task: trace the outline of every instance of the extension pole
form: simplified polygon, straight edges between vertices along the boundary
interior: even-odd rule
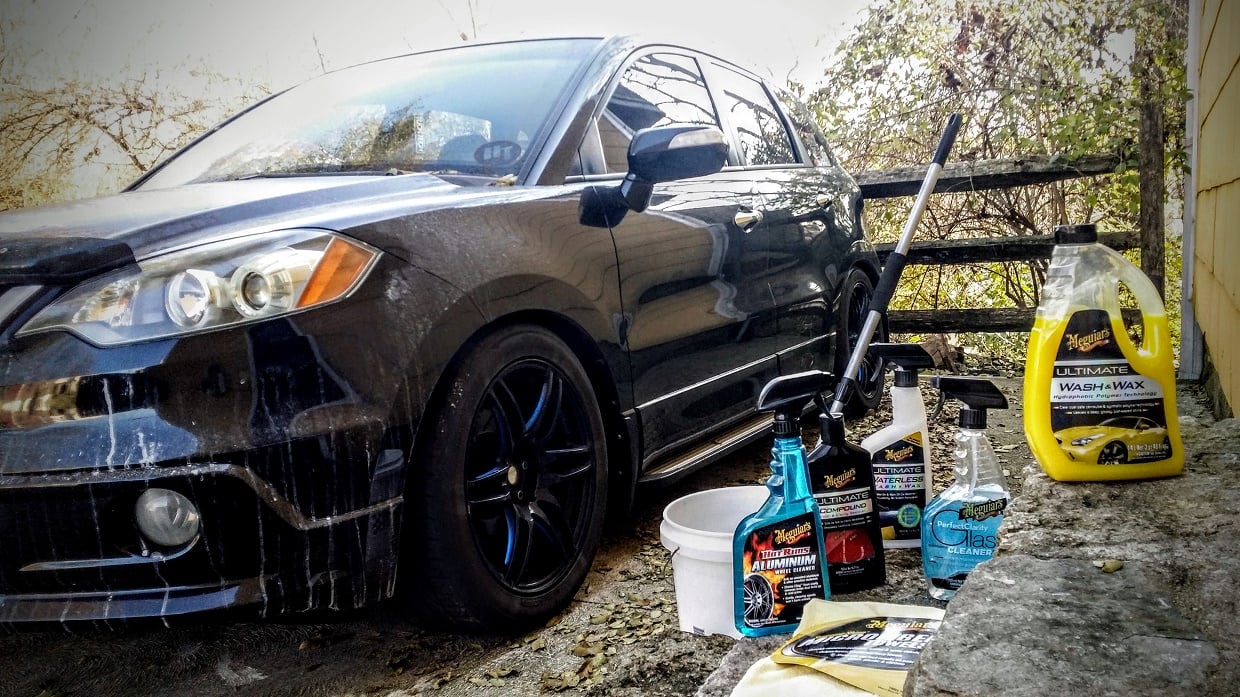
[[[888,258],[879,279],[857,342],[850,357],[844,375],[840,377],[830,409],[832,415],[842,415],[849,392],[856,387],[856,380],[872,339],[887,309],[907,260],[906,255],[911,245],[914,234],[961,126],[962,118],[959,113],[952,113],[949,118],[912,210],[894,250]]]

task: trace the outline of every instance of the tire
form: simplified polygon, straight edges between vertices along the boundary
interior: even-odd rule
[[[1128,462],[1128,452],[1126,447],[1122,442],[1114,441],[1103,446],[1099,453],[1097,460],[1098,464],[1123,464]]]
[[[514,326],[485,336],[455,360],[444,396],[428,415],[411,467],[406,529],[398,577],[398,594],[409,612],[433,625],[468,630],[519,630],[540,624],[568,604],[588,573],[603,530],[607,487],[606,439],[602,417],[588,376],[568,346],[551,332],[535,326]]]
[[[867,273],[857,267],[849,271],[841,288],[839,299],[834,370],[837,377],[843,377],[854,348],[858,343],[875,289]],[[884,381],[884,368],[880,359],[867,355],[857,377],[857,389],[853,390],[844,407],[844,415],[846,419],[858,418],[878,407],[882,397]],[[886,327],[880,324],[871,342],[887,341]]]

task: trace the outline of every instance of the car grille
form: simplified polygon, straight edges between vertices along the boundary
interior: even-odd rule
[[[21,310],[42,290],[41,286],[28,285],[24,286],[6,285],[0,285],[0,333],[8,328],[10,323],[17,314]]]

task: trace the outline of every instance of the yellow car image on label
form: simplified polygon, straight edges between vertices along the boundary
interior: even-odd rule
[[[1170,438],[1166,427],[1146,417],[1130,416],[1111,417],[1095,425],[1071,427],[1055,432],[1056,438],[1067,455],[1074,461],[1095,464],[1124,464],[1134,462],[1145,462],[1165,459],[1171,456],[1172,450]]]

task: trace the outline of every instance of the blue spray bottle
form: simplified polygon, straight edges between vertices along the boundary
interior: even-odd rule
[[[806,463],[806,452],[800,433],[799,419],[816,394],[829,388],[833,380],[830,374],[817,370],[775,378],[761,390],[757,407],[761,412],[774,412],[773,432],[775,437],[770,466],[772,473],[765,483],[770,494],[759,510],[743,519],[738,525],[733,537],[734,613],[736,627],[743,635],[752,637],[793,631],[799,623],[804,606],[812,599],[830,599],[819,510],[810,488]]]
[[[921,529],[923,563],[929,594],[936,599],[950,600],[975,566],[993,556],[998,544],[998,530],[1002,522],[1004,510],[1011,498],[995,453],[984,433],[987,408],[1008,408],[1007,400],[994,384],[984,379],[936,376],[931,379],[931,385],[941,390],[943,398],[955,398],[963,403],[959,416],[960,431],[956,436],[953,454],[955,481],[925,508]]]

